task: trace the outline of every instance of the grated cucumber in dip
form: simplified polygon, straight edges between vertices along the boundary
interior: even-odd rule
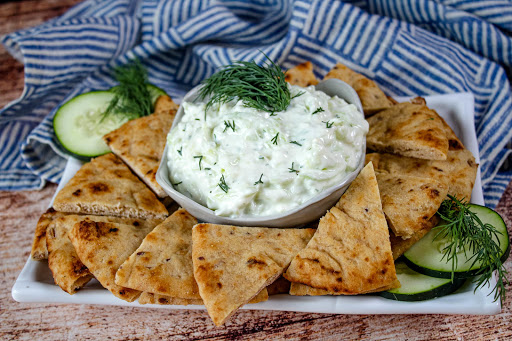
[[[210,106],[205,116],[206,102],[186,102],[182,104],[185,113],[181,120],[168,135],[168,164],[171,180],[175,189],[214,211],[217,215],[230,217],[251,216],[265,216],[282,213],[298,206],[327,189],[339,183],[356,168],[362,156],[362,149],[368,129],[368,124],[356,107],[335,96],[331,97],[311,86],[307,88],[288,86],[292,97],[290,104],[285,111],[270,113],[245,106],[243,102],[234,100],[226,103],[216,103]]]

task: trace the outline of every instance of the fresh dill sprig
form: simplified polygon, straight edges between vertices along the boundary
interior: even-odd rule
[[[311,114],[314,115],[318,113],[326,111],[321,107],[318,108]]]
[[[295,172],[298,176],[299,170],[295,169],[294,168],[294,162],[292,162],[292,164],[291,168],[288,168],[290,173]]]
[[[505,283],[509,283],[506,277],[508,273],[500,259],[501,253],[499,242],[496,242],[498,234],[502,234],[496,228],[488,223],[484,224],[475,213],[471,211],[467,201],[459,200],[453,196],[448,195],[449,199],[443,201],[437,213],[445,222],[435,228],[439,230],[434,239],[446,239],[449,243],[442,249],[444,259],[452,264],[452,281],[454,276],[454,272],[458,264],[458,252],[472,252],[473,254],[467,261],[472,261],[471,268],[476,264],[481,264],[481,267],[473,281],[477,284],[475,290],[489,283],[495,270],[497,271],[497,282],[492,291],[494,294],[494,301],[499,299],[503,302],[506,294],[505,289]]]
[[[108,116],[112,114],[121,115],[130,119],[150,115],[154,109],[151,95],[148,89],[147,71],[137,58],[134,62],[114,69],[114,75],[119,84],[118,86],[112,88],[111,90],[115,95],[104,112],[100,123]]]
[[[180,154],[181,157],[182,155],[182,147],[183,149],[182,145],[179,150],[176,151]]]
[[[202,162],[203,156],[201,155],[197,155],[199,156],[194,156],[194,158],[199,159],[198,165],[199,163],[199,169],[202,170]]]
[[[225,175],[222,175],[219,181],[219,182],[218,186],[226,193],[228,193],[229,187],[226,183],[224,176]]]
[[[263,183],[262,178],[263,174],[263,172],[260,176],[259,180],[253,184],[256,185],[261,183],[262,185]]]
[[[232,64],[225,67],[202,82],[203,86],[199,92],[199,99],[202,100],[209,96],[211,96],[206,106],[205,113],[215,102],[220,104],[229,102],[235,99],[241,100],[245,106],[272,113],[282,111],[286,109],[290,103],[291,96],[283,70],[265,55],[266,61],[262,67],[254,62],[237,61]]]
[[[271,140],[271,142],[275,145],[279,144],[278,143],[277,140],[279,135],[279,131]]]
[[[290,143],[295,144],[299,146],[303,146],[301,144],[296,141],[290,141]]]
[[[224,132],[229,128],[231,128],[234,133],[235,131],[235,122],[233,119],[231,123],[228,119],[228,121],[224,121],[225,127],[223,131]]]

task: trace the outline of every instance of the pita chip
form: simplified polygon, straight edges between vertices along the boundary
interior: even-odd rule
[[[406,239],[410,238],[420,230],[422,230],[427,223],[435,214],[446,197],[448,190],[448,185],[445,181],[440,181],[430,178],[407,176],[386,173],[376,172],[377,179],[382,203],[382,208],[386,217],[389,226],[396,236]]]
[[[365,116],[369,116],[374,114],[377,112],[390,108],[393,104],[393,103],[376,84],[375,82],[339,63],[338,62],[327,74],[323,79],[329,79],[333,78],[342,80],[351,86],[357,93],[361,101],[361,102]]]
[[[290,69],[285,72],[285,79],[289,84],[298,86],[305,87],[318,84],[318,81],[315,76],[313,72],[313,64],[309,61],[298,65]]]
[[[416,231],[410,238],[406,239],[397,236],[390,230],[390,238],[391,248],[394,260],[396,260],[424,236],[434,227],[438,224],[439,220],[438,216],[434,215],[431,219],[426,222],[422,223],[421,228]]]
[[[375,153],[367,154],[366,161],[370,160],[374,163],[376,171],[403,176],[411,176],[423,178],[428,178],[443,182],[448,185],[448,189],[447,193],[460,199],[470,200],[472,191],[476,178],[478,166],[472,153],[463,146],[456,138],[450,138],[450,145],[446,160],[425,160],[384,153],[383,154]]]
[[[172,305],[204,305],[202,298],[196,299],[186,299],[173,297],[152,293],[147,292],[143,292],[139,297],[138,302],[141,304],[149,304]],[[267,301],[269,294],[265,288],[264,288],[250,301],[247,303],[252,304]]]
[[[315,288],[299,283],[291,283],[289,294],[293,296],[321,296],[332,295],[336,296],[343,295],[340,293],[332,292],[322,289]],[[400,287],[401,285],[397,278],[397,280],[390,284],[382,287],[365,292],[360,294],[366,294],[384,291]]]
[[[137,249],[121,266],[116,274],[116,284],[138,290],[176,298],[191,299],[200,299],[199,290],[194,277],[192,258],[192,227],[197,224],[197,220],[184,209],[180,209],[173,214],[149,233]]]
[[[168,110],[164,110],[164,105],[158,105],[163,102],[163,98],[170,98],[167,96],[161,96],[156,106],[160,111],[147,116],[132,120],[127,122],[117,129],[105,135],[103,138],[112,151],[128,165],[131,169],[158,197],[163,198],[167,195],[160,185],[156,182],[155,174],[158,169],[165,145],[167,135],[171,127],[176,111],[177,105],[171,106]]]
[[[49,208],[45,213],[43,213],[37,223],[34,236],[33,241],[31,252],[31,258],[34,260],[42,260],[48,258],[48,252],[46,242],[46,232],[48,227],[52,221],[67,214],[55,211],[53,208]]]
[[[130,302],[134,301],[140,294],[140,291],[120,286],[115,283],[115,275],[118,269],[121,265],[137,248],[145,237],[154,227],[154,225],[128,224],[109,222],[96,221],[89,218],[85,218],[76,223],[69,232],[69,237],[75,249],[78,256],[100,283],[104,287],[110,291],[117,297]]]
[[[199,291],[208,312],[213,321],[217,325],[221,325],[240,307],[257,295],[260,291],[278,278],[286,268],[291,260],[307,243],[314,233],[314,229],[289,229],[242,227],[208,224],[198,224],[193,229],[192,235],[193,245],[192,253],[194,270],[194,275],[199,287]]]
[[[80,260],[68,236],[69,229],[80,217],[75,215],[66,215],[53,220],[48,226],[46,239],[48,254],[48,264],[53,276],[55,282],[61,289],[70,294],[74,294],[92,279],[93,276],[84,264]]]
[[[381,112],[367,119],[370,127],[367,137],[367,147],[372,150],[380,152],[385,152],[423,159],[436,160],[446,160],[447,156],[449,143],[447,138],[443,121],[437,113],[424,105],[409,103],[399,103],[388,109]]]
[[[382,208],[378,186],[372,163],[368,163],[363,169],[334,207],[321,219],[316,233],[306,247],[293,260],[284,276],[289,281],[304,284],[319,289],[341,294],[352,295],[370,292],[385,287],[392,286],[397,280],[389,239],[389,231]]]
[[[75,175],[59,192],[55,198],[53,206],[55,210],[63,212],[115,216],[133,218],[158,219],[164,220],[168,214],[165,207],[155,196],[129,169],[115,154],[110,153],[96,158],[82,166]]]
[[[129,224],[135,226],[153,227],[160,221],[145,220],[114,217],[98,216],[76,215],[64,215],[54,219],[48,226],[46,240],[48,252],[48,263],[53,275],[55,283],[68,293],[73,294],[86,284],[93,276],[85,265],[80,260],[68,236],[69,232],[75,224],[85,219],[89,219],[99,222],[113,222]]]
[[[367,142],[368,148],[381,152],[388,152],[401,155],[423,159],[440,160],[446,160],[448,149],[448,139],[445,132],[444,122],[442,118],[434,111],[422,104],[408,103],[399,103],[390,108],[375,115],[368,119],[370,126],[370,130],[367,137]]]

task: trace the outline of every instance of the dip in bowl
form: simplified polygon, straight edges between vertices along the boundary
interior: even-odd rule
[[[198,97],[200,86],[193,89],[186,95],[173,123],[157,175],[157,181],[174,200],[200,220],[213,223],[246,226],[290,227],[304,224],[319,218],[334,205],[363,166],[368,125],[364,118],[360,102],[354,90],[342,81],[331,79],[314,86],[304,88],[289,86],[292,98],[286,110],[273,113],[247,107],[240,101],[234,100],[213,105],[206,110],[207,99],[201,101]]]

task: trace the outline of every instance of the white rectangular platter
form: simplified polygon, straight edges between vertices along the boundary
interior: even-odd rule
[[[453,314],[498,314],[502,309],[499,301],[494,302],[493,297],[490,293],[496,282],[494,277],[489,286],[481,288],[475,291],[475,286],[469,282],[453,294],[439,298],[420,302],[400,302],[369,295],[351,296],[322,296],[300,297],[285,295],[279,295],[271,296],[267,302],[245,305],[243,309],[293,311],[323,313],[356,314],[425,314],[430,313]],[[34,261],[29,258],[12,289],[12,297],[19,302],[59,303],[96,304],[168,309],[204,309],[204,307],[195,305],[181,306],[159,305],[141,305],[137,302],[129,303],[115,297],[94,279],[74,295],[67,294],[54,284],[51,273],[45,261]],[[461,93],[426,97],[428,106],[436,110],[447,122],[479,162],[479,153],[474,124],[474,99],[471,93]],[[59,185],[58,190],[70,179],[81,166],[81,162],[71,158],[68,162],[62,181]],[[472,202],[478,204],[484,204],[479,171],[472,195]]]

